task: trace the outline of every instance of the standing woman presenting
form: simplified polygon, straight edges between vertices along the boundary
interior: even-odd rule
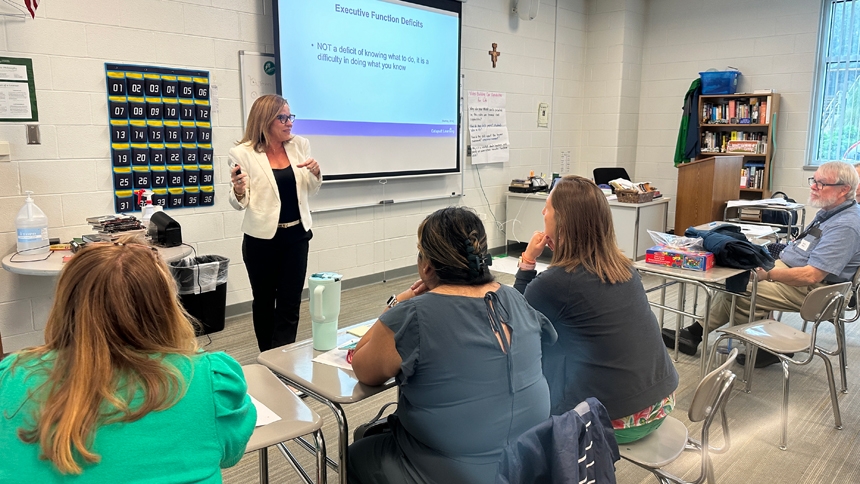
[[[307,269],[309,241],[312,237],[308,195],[317,194],[323,179],[318,164],[312,157],[309,140],[291,133],[294,119],[286,100],[278,95],[265,95],[256,99],[249,114],[243,139],[230,150],[231,180],[230,203],[238,210],[246,210],[242,227],[244,234],[242,251],[254,298],[252,305],[254,328],[260,352],[294,342],[296,338],[303,285]]]

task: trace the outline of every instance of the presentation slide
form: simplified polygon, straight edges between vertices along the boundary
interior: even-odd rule
[[[460,3],[448,0],[423,0],[423,5],[401,1],[365,0],[278,0],[276,15],[276,36],[280,91],[290,104],[291,112],[296,115],[293,132],[310,139],[314,158],[319,160],[327,180],[371,178],[459,172],[459,97]]]

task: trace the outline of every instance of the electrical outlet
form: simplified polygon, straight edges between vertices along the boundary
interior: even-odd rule
[[[478,213],[480,220],[485,221],[487,220],[487,214],[483,213]]]
[[[539,103],[538,112],[538,127],[548,127],[548,103]]]
[[[468,145],[466,151],[466,156],[471,157],[472,155],[472,149],[471,145]]]

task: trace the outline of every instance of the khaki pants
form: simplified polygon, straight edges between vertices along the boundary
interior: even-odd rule
[[[822,282],[807,286],[792,286],[777,282],[759,281],[757,288],[755,320],[766,318],[768,311],[783,311],[798,312],[807,294],[814,289],[826,285]],[[712,299],[711,306],[708,332],[712,331],[729,322],[731,311],[732,299],[731,294],[720,292]],[[734,316],[734,324],[738,325],[748,323],[750,311],[750,298],[745,296],[738,296]],[[775,268],[788,268],[783,262],[777,260]],[[748,284],[747,291],[751,291],[752,287]]]

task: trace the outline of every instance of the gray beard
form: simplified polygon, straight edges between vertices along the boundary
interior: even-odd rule
[[[806,204],[812,207],[820,209],[832,205],[836,200],[828,200],[821,198],[817,200],[813,200],[810,195]]]

